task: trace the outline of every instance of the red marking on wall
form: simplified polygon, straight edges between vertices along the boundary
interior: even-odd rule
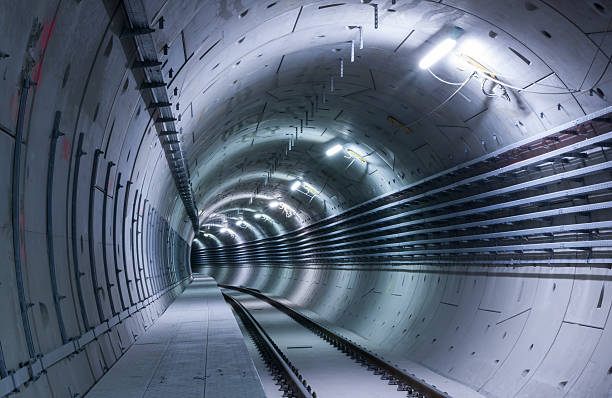
[[[52,35],[53,31],[56,21],[56,16],[54,16],[54,18],[50,21],[45,22],[44,24],[42,34],[41,32],[40,47],[41,53],[44,53]]]
[[[39,83],[40,81],[42,70],[42,65],[46,49],[53,33],[54,28],[56,21],[56,16],[50,21],[46,21],[43,25],[43,29],[40,38],[40,59],[36,63],[33,69],[32,76],[32,81]]]
[[[70,142],[66,139],[63,139],[62,142],[61,158],[67,162],[70,160],[71,150],[71,146]]]
[[[32,73],[32,77],[31,80],[37,84],[40,82],[41,75],[42,69],[42,58],[38,60],[34,66]]]

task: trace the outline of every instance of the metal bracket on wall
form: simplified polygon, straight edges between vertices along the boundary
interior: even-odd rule
[[[68,342],[67,336],[60,303],[62,297],[59,293],[55,265],[53,234],[53,190],[54,170],[57,142],[60,136],[65,135],[58,130],[61,118],[61,112],[56,111],[51,138],[47,171],[46,204],[46,234],[49,270],[55,310],[61,337],[64,344]]]
[[[122,254],[122,258],[124,269],[125,277],[127,281],[126,287],[128,292],[128,297],[131,305],[134,305],[135,303],[130,285],[133,281],[128,278],[126,254],[126,249],[125,251],[126,243],[126,238],[125,233],[127,216],[128,202],[130,193],[130,189],[133,182],[129,180],[126,183],[125,197],[123,203],[123,209],[121,237],[121,247],[123,247]]]
[[[90,259],[91,275],[94,294],[100,322],[104,322],[105,320],[104,312],[102,307],[100,295],[102,288],[98,282],[95,258],[94,224],[94,208],[95,202],[96,180],[98,170],[100,155],[102,155],[103,151],[97,148],[94,153],[93,165],[92,170],[90,188],[88,222],[89,253]]]
[[[117,288],[122,309],[125,310],[127,307],[124,300],[123,292],[120,281],[120,273],[123,272],[125,277],[125,273],[120,267],[117,258],[117,238],[116,234],[117,224],[117,211],[119,199],[119,191],[123,186],[121,182],[122,173],[120,171],[117,175],[115,186],[115,191],[113,205],[112,237],[113,243],[112,247],[114,264],[115,264],[115,271],[117,286]],[[127,284],[127,276],[125,279]]]
[[[12,180],[12,226],[13,248],[15,275],[17,286],[21,317],[28,351],[30,358],[36,358],[36,351],[34,346],[28,313],[30,306],[26,300],[23,280],[21,247],[21,226],[20,222],[21,216],[20,212],[21,196],[20,188],[21,178],[21,156],[25,110],[27,105],[27,100],[29,88],[36,83],[30,81],[29,77],[25,77],[23,83],[20,98],[15,137],[15,144],[13,157]]]
[[[108,192],[110,181],[111,169],[116,164],[110,160],[107,164],[107,168],[106,172],[104,194],[102,206],[102,256],[106,282],[107,293],[112,314],[114,317],[118,313],[115,307],[113,296],[112,287],[115,285],[110,281],[110,277],[108,268],[107,251],[107,212]]]
[[[82,156],[86,154],[82,149],[83,139],[84,133],[80,132],[78,140],[72,190],[71,228],[72,232],[72,252],[73,256],[75,280],[80,308],[85,331],[90,329],[89,323],[87,315],[87,311],[84,300],[81,278],[85,274],[80,271],[78,258],[77,219],[77,210],[76,212],[77,202],[78,182],[80,167],[80,161]]]
[[[134,236],[135,232],[134,225],[137,219],[132,218],[129,223],[130,245],[131,261],[132,261],[134,280],[135,286],[137,293],[139,303],[144,299],[144,294],[141,294],[141,290],[140,279],[138,271],[138,267],[135,255]],[[137,214],[137,210],[136,205],[138,200],[139,194],[138,188],[136,189],[133,200],[132,212],[132,216]],[[124,215],[124,220],[126,220],[126,215]],[[132,184],[131,180],[129,184]],[[127,202],[127,195],[126,200]]]

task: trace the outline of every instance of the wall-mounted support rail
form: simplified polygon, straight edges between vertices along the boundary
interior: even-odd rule
[[[199,228],[198,214],[191,185],[189,172],[179,140],[180,134],[175,124],[176,119],[174,116],[161,69],[162,64],[158,59],[155,42],[153,37],[154,29],[150,28],[141,0],[122,0],[129,26],[124,31],[123,36],[133,38],[139,57],[134,64],[134,70],[143,73],[143,81],[140,87],[145,102],[149,104],[148,108],[151,112],[151,116],[155,118],[155,127],[158,132],[158,136],[166,157],[168,165],[187,214],[191,221],[194,232],[197,236]],[[171,137],[176,138],[171,142],[162,142],[162,137]]]
[[[54,242],[53,235],[53,191],[54,171],[57,142],[60,136],[65,135],[59,131],[61,116],[61,112],[56,111],[51,136],[47,174],[46,199],[46,234],[48,261],[49,271],[55,311],[61,338],[64,344],[68,342],[68,337],[66,331],[61,308],[61,303],[62,297],[59,292],[57,281],[55,262]]]

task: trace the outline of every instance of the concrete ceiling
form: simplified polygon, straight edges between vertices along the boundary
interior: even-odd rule
[[[378,24],[375,28],[375,5],[369,2],[238,2],[146,2],[147,14],[153,27],[164,17],[164,28],[155,36],[159,50],[168,45],[168,56],[160,55],[165,73],[174,72],[169,89],[172,102],[179,104],[183,144],[191,172],[196,201],[203,223],[210,209],[220,210],[217,204],[222,200],[224,207],[249,207],[246,197],[260,194],[287,200],[308,222],[330,216],[358,203],[496,149],[605,106],[609,80],[604,36],[596,34],[608,24],[606,5],[559,2],[553,6],[545,2],[397,1],[378,2]],[[452,55],[431,67],[436,76],[451,82],[469,81],[453,96],[457,86],[442,82],[417,66],[420,59],[457,27],[464,29],[456,48],[476,43],[481,47],[465,51],[503,82],[526,90],[507,89],[507,98],[496,95],[502,92],[481,73],[470,78],[471,71],[458,69]],[[340,155],[327,159],[324,151],[337,143],[353,147],[367,162],[351,162]],[[310,183],[320,194],[313,199],[288,189],[292,181],[299,178]],[[604,92],[603,98],[588,89]],[[356,49],[351,63],[352,42]],[[362,27],[363,49],[359,46]],[[390,120],[402,122],[406,129]]]

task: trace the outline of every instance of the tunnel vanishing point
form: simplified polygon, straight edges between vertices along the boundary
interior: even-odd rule
[[[0,4],[0,246],[0,397],[33,398],[289,397],[310,398],[612,397],[612,0],[3,0]]]

